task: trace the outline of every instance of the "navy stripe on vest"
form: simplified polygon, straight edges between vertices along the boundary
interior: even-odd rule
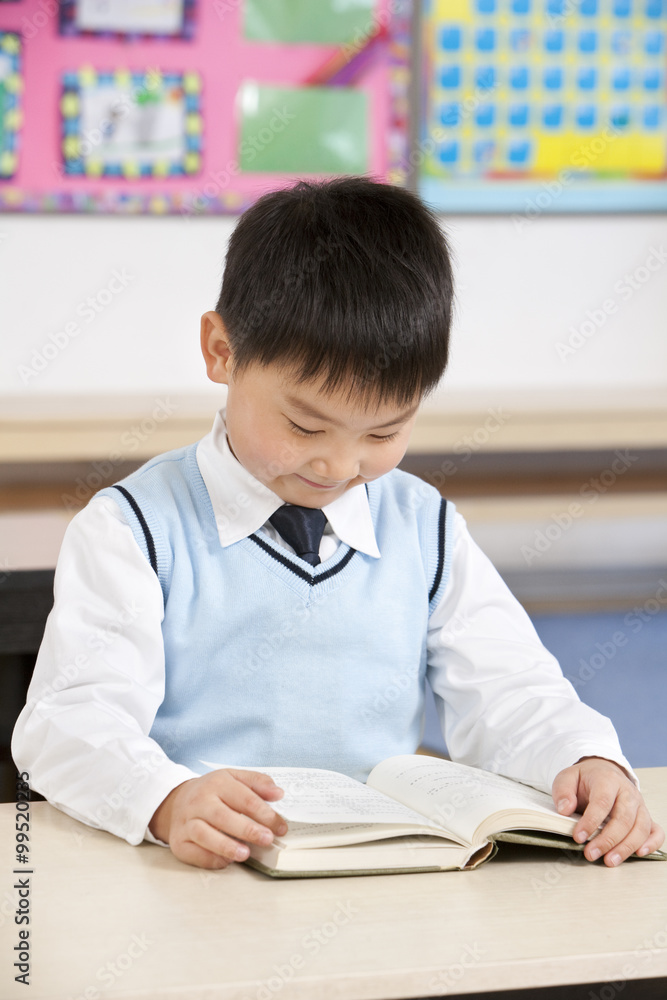
[[[139,506],[134,498],[126,488],[115,483],[112,488],[117,489],[128,501],[140,524],[143,531],[146,542],[151,567],[157,575],[158,571],[156,553],[154,541],[150,530],[142,512]]]
[[[429,603],[432,601],[440,585],[444,568],[445,552],[445,541],[446,517],[447,501],[443,498],[441,502],[439,518],[438,539],[438,560],[436,572],[434,580],[429,596]]]
[[[267,543],[257,535],[253,533],[248,537],[270,555],[296,575],[304,580],[313,586],[326,580],[340,572],[349,562],[357,550],[351,548],[341,561],[333,567],[317,576],[310,573],[301,567],[297,565],[288,557],[277,552]]]
[[[276,560],[312,586],[325,581],[343,570],[358,550],[351,548],[338,564],[316,577],[301,567],[296,565],[291,559],[277,552],[261,538],[253,533],[248,537]],[[430,604],[437,592],[443,575],[445,558],[447,500],[443,498],[440,506],[438,532],[438,559],[433,583],[428,598]],[[157,560],[155,546],[151,531],[140,508],[132,494],[124,487],[115,483],[111,488],[117,489],[128,501],[139,522],[145,538],[151,567],[158,574]]]

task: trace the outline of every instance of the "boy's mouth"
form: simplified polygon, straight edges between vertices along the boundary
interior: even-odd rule
[[[322,484],[311,481],[300,475],[295,473],[296,478],[297,478],[307,485],[314,488],[326,490],[330,490],[335,489],[340,487],[344,483]]]

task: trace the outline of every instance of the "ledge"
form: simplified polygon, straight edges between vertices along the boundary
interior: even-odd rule
[[[580,451],[614,448],[667,448],[667,392],[657,389],[644,391],[564,392],[449,392],[426,404],[418,416],[409,450],[411,454],[453,453],[463,458],[478,453]],[[210,430],[213,416],[222,399],[207,392],[197,396],[168,393],[142,396],[6,397],[0,404],[0,463],[21,463],[107,460],[114,464],[124,461],[142,461],[158,453],[196,441]]]

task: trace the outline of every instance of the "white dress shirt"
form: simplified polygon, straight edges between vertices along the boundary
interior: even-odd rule
[[[154,811],[172,789],[197,773],[170,760],[167,753],[148,735],[164,695],[163,596],[158,578],[140,549],[116,502],[107,496],[94,498],[67,527],[56,570],[54,607],[47,622],[26,705],[15,727],[11,748],[19,771],[28,771],[32,787],[65,812],[93,826],[107,829],[133,843],[154,839],[147,828]],[[582,703],[553,656],[542,645],[526,613],[469,534],[463,517],[456,513],[451,574],[441,600],[431,616],[427,640],[428,674],[451,758],[499,772],[549,791],[557,772],[585,756],[601,756],[618,762],[636,781],[609,720]],[[212,503],[220,545],[226,547],[254,532],[263,532],[292,552],[267,519],[284,502],[240,465],[228,447],[222,410],[208,435],[197,446],[197,461]],[[375,558],[380,558],[364,485],[352,488],[323,509],[328,521],[319,550],[323,562],[333,554],[341,541]]]

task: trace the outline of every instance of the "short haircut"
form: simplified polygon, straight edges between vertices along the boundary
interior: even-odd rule
[[[453,302],[453,279],[448,244],[435,216],[408,190],[354,176],[320,182],[300,181],[291,187],[264,195],[242,215],[229,241],[221,292],[216,308],[227,329],[237,373],[254,363],[281,365],[300,382],[323,381],[324,391],[363,397],[364,402],[405,404],[426,395],[436,386],[446,367]]]

